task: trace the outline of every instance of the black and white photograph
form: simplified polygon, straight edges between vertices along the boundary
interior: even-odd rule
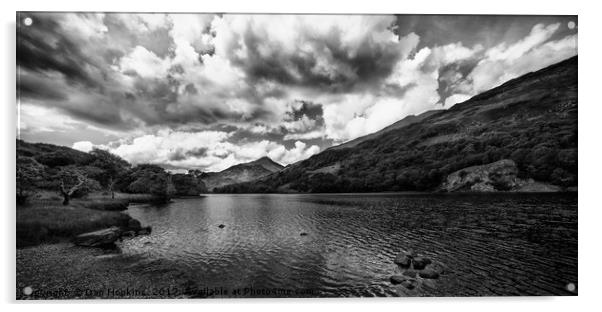
[[[15,187],[15,221],[15,283],[11,294],[17,300],[63,300],[168,299],[189,300],[269,298],[455,297],[578,296],[578,15],[470,14],[420,14],[400,11],[387,14],[350,14],[342,6],[340,14],[288,13],[256,13],[16,11],[16,132]]]

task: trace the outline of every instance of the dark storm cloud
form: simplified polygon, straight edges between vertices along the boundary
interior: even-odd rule
[[[412,32],[420,35],[420,41],[417,49],[460,42],[469,47],[478,44],[488,48],[503,42],[512,43],[526,36],[536,24],[549,24],[561,22],[565,25],[570,21],[577,22],[577,16],[514,15],[398,15],[396,23],[397,27],[395,31],[402,37]],[[557,40],[575,32],[567,28],[561,28],[550,40]]]
[[[342,30],[334,28],[325,36],[320,36],[301,30],[299,44],[312,47],[311,54],[298,48],[291,53],[289,49],[284,49],[281,42],[273,42],[265,40],[267,35],[253,31],[250,26],[241,36],[241,40],[233,42],[229,49],[234,50],[244,48],[246,55],[242,56],[231,54],[230,59],[234,64],[244,70],[250,81],[274,81],[284,85],[308,87],[330,92],[345,92],[355,87],[362,86],[366,87],[373,86],[391,74],[395,64],[404,56],[399,42],[375,42],[371,36],[364,37],[357,44],[358,48],[352,54],[342,40]],[[323,71],[315,71],[316,66],[321,62],[326,62],[333,68]]]
[[[207,156],[207,153],[209,149],[206,147],[196,147],[198,148],[193,148],[189,150],[185,150],[181,148],[177,149],[169,155],[169,160],[174,161],[180,161],[188,159],[192,157],[193,158],[201,158]]]
[[[323,113],[322,105],[309,101],[297,100],[296,103],[301,105],[297,109],[294,105],[292,111],[288,113],[288,114],[292,120],[298,120],[305,116],[312,120],[322,119]]]
[[[49,14],[23,14],[35,20],[34,25],[28,26],[18,23],[17,29],[18,35],[17,46],[17,65],[23,68],[42,74],[46,71],[55,71],[61,73],[70,82],[76,84],[82,84],[88,87],[101,87],[100,83],[93,78],[86,69],[89,66],[95,66],[81,50],[81,43],[76,42],[63,35],[61,30],[56,20]],[[24,85],[23,88],[35,89],[35,86]],[[27,81],[21,81],[21,83],[27,83]]]
[[[60,101],[67,100],[69,97],[54,84],[50,83],[45,79],[41,78],[36,75],[29,74],[25,72],[20,72],[17,82],[17,89],[19,97],[29,98],[41,100],[51,100]]]
[[[18,92],[23,114],[24,134],[29,138],[62,143],[75,140],[104,144],[129,161],[162,163],[167,166],[197,166],[217,170],[254,157],[270,154],[277,162],[294,163],[334,144],[376,131],[406,116],[453,103],[448,98],[461,99],[498,84],[504,79],[553,63],[576,51],[576,27],[568,26],[569,21],[577,22],[576,16],[369,16],[150,14],[19,13],[18,21],[30,16],[34,22],[30,27],[18,22],[17,52]],[[539,51],[534,51],[552,40],[559,40]],[[488,59],[487,52],[493,52],[495,57]]]
[[[438,70],[439,76],[438,81],[439,87],[437,91],[442,99],[444,99],[452,95],[457,92],[458,85],[465,81],[469,75],[477,65],[480,59],[476,58],[472,58],[441,66]]]

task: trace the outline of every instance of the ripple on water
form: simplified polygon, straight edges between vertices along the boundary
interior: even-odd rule
[[[182,199],[164,207],[136,206],[128,210],[132,216],[153,227],[151,235],[138,237],[124,242],[124,254],[143,256],[149,274],[156,274],[174,265],[182,278],[201,287],[311,289],[316,296],[420,296],[489,295],[572,295],[565,289],[568,283],[577,284],[577,197],[572,194],[499,194],[491,195],[386,194],[224,195],[216,195],[195,199]],[[444,268],[445,273],[438,280],[422,280],[414,290],[389,284],[389,278],[397,268],[391,261],[398,252],[412,248]]]

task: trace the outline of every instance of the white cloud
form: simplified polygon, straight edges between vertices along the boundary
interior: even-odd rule
[[[242,142],[235,144],[228,141],[230,134],[222,131],[211,131],[191,132],[175,131],[165,129],[153,134],[143,135],[132,139],[113,142],[98,147],[107,149],[134,164],[151,163],[186,168],[199,168],[209,171],[220,171],[236,164],[255,160],[267,155],[274,160],[285,165],[299,161],[319,152],[319,147],[315,145],[308,146],[302,141],[295,142],[295,146],[289,149],[278,143],[266,140],[247,142]],[[89,142],[76,142],[73,147],[82,150],[90,150],[94,145]],[[201,149],[204,153],[198,153]]]
[[[269,151],[267,154],[269,157],[283,164],[291,164],[309,157],[320,152],[320,148],[315,145],[308,147],[306,143],[299,141],[295,141],[295,147],[287,150],[284,146],[280,145]]]
[[[134,71],[144,78],[163,78],[165,77],[170,66],[170,62],[168,60],[160,58],[152,52],[141,46],[136,46],[129,54],[121,59],[120,67],[122,72]]]
[[[89,152],[93,149],[94,145],[92,142],[88,141],[81,141],[73,143],[72,148],[83,152]]]
[[[82,39],[88,40],[104,36],[108,30],[107,26],[104,23],[104,13],[90,13],[86,14],[63,14],[61,23],[65,31],[68,31],[70,36],[75,36]]]
[[[471,96],[466,94],[453,94],[445,99],[444,105],[444,109],[448,109],[452,107],[454,105],[458,103],[462,103],[472,97]]]
[[[470,74],[468,78],[472,83],[472,95],[485,91],[526,73],[540,69],[560,61],[577,54],[577,35],[570,35],[558,40],[545,42],[551,37],[558,28],[560,24],[554,24],[546,26],[539,24],[534,26],[530,34],[525,38],[512,45],[501,44],[492,48],[486,52],[486,57],[480,61]]]

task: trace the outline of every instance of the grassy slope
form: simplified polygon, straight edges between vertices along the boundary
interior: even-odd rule
[[[520,176],[567,187],[576,186],[577,180],[577,56],[536,72],[527,74],[474,97],[447,110],[432,114],[420,122],[386,132],[349,148],[330,149],[260,180],[224,187],[219,192],[269,192],[286,191],[331,192],[430,190],[437,188],[448,174],[466,167],[485,164],[508,158],[513,160],[518,164]],[[334,166],[341,168],[334,172],[320,173],[320,168]]]
[[[63,206],[60,202],[52,201],[39,201],[26,206],[17,207],[17,218],[16,223],[17,235],[17,247],[22,247],[34,245],[44,242],[55,242],[72,237],[79,234],[114,226],[126,227],[132,218],[125,214],[114,211],[108,211],[86,208],[85,202],[79,201],[75,201],[71,204],[67,206]]]

